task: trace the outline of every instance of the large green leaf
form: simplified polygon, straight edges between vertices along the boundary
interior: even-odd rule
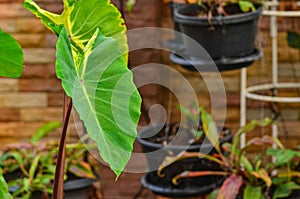
[[[72,58],[71,43],[65,28],[60,34],[57,46],[57,57],[56,68],[58,77],[62,80],[62,85],[66,92],[73,100],[74,105],[85,125],[92,139],[96,141],[102,157],[109,164],[112,169],[118,176],[127,163],[130,157],[136,135],[136,125],[139,120],[141,99],[133,82],[132,74],[127,67],[118,48],[118,44],[116,40],[112,38],[105,37],[97,30],[88,43],[86,48],[81,54],[78,50],[76,56],[83,60],[77,71]]]
[[[23,53],[21,47],[17,41],[10,35],[6,33],[4,33],[0,28],[0,76],[14,78],[18,78],[21,74],[24,67],[23,66]]]
[[[2,171],[0,167],[0,198],[3,199],[12,199],[12,197],[9,193],[7,184],[2,174]]]
[[[288,163],[292,162],[292,159],[297,156],[300,157],[300,153],[297,151],[296,151],[289,149],[283,149],[273,148],[269,148],[266,153],[268,155],[275,157],[275,161],[273,162],[272,162],[271,166],[278,167],[276,166],[281,166],[285,164],[290,164]]]
[[[244,191],[243,195],[243,199],[259,199],[261,198],[263,194],[262,193],[262,187],[260,186],[254,186],[250,184],[247,184],[247,185]]]
[[[123,20],[119,11],[111,4],[109,0],[64,0],[64,10],[61,15],[51,13],[42,9],[35,3],[31,0],[25,0],[24,7],[31,11],[33,13],[39,18],[40,18],[44,25],[58,35],[60,32],[63,25],[66,29],[73,43],[77,46],[83,50],[85,46],[98,27],[103,35],[109,37],[113,37],[118,40],[120,49],[127,64],[127,54],[128,50],[126,32],[126,28]]]
[[[300,190],[300,186],[298,185],[294,182],[286,182],[288,183],[283,183],[278,186],[275,191],[273,195],[272,199],[283,198],[288,197],[292,192],[292,190]]]

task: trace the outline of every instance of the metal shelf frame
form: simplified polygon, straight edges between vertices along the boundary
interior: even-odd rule
[[[247,68],[243,68],[241,71],[241,84],[240,97],[241,95],[240,104],[240,126],[245,126],[247,118],[246,117],[246,110],[247,112],[246,101],[248,99],[262,101],[270,102],[291,103],[300,103],[300,97],[289,97],[269,96],[257,94],[255,92],[264,90],[269,89],[275,89],[288,88],[300,88],[300,83],[289,83],[279,82],[278,75],[278,57],[277,36],[278,32],[277,23],[277,17],[300,17],[300,11],[278,11],[276,7],[280,4],[277,0],[273,0],[266,3],[266,5],[271,9],[267,10],[264,10],[263,13],[264,16],[270,16],[270,36],[272,40],[272,83],[268,84],[264,84],[248,87],[247,86]],[[276,124],[272,124],[272,136],[276,138],[278,137],[278,128]],[[246,134],[242,134],[240,141],[240,146],[244,147],[246,143]]]

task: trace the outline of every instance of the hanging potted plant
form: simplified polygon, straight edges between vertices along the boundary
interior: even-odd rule
[[[255,41],[257,30],[257,23],[262,11],[261,3],[244,0],[227,0],[223,1],[215,0],[204,0],[197,3],[183,6],[174,11],[175,20],[179,25],[180,31],[191,38],[185,37],[183,37],[184,52],[183,53],[192,64],[197,65],[203,65],[208,64],[201,60],[202,56],[199,52],[199,47],[195,46],[200,44],[207,52],[221,70],[232,69],[242,67],[251,64],[252,62],[260,57],[260,53],[256,50]],[[185,60],[180,60],[179,57],[171,56],[171,60],[176,63],[183,64]],[[196,45],[190,38],[196,41]]]
[[[180,107],[181,111],[187,116],[187,122],[181,124],[177,123],[173,123],[164,125],[160,125],[150,126],[140,131],[137,138],[147,159],[149,171],[141,180],[143,186],[157,194],[169,197],[187,197],[200,196],[210,192],[214,189],[221,183],[222,179],[217,176],[212,176],[201,178],[194,178],[183,180],[180,184],[174,185],[172,182],[172,178],[178,174],[186,170],[193,170],[191,171],[212,169],[216,171],[220,170],[219,166],[213,162],[197,158],[185,159],[172,164],[165,164],[162,166],[163,161],[167,156],[179,154],[185,151],[193,152],[197,152],[201,151],[205,153],[213,154],[217,153],[208,138],[209,135],[205,136],[203,130],[209,127],[211,120],[205,123],[200,122],[199,117],[206,117],[207,115],[202,107],[194,107],[191,111],[184,107]],[[219,139],[221,144],[231,141],[231,133],[229,129],[225,128],[219,128],[215,130],[219,132],[218,136],[211,139]]]

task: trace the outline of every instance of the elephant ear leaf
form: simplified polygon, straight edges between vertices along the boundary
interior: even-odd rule
[[[108,0],[64,0],[64,11],[59,15],[46,11],[42,9],[32,0],[25,0],[24,7],[40,18],[43,24],[58,35],[60,32],[62,27],[65,27],[73,43],[82,50],[86,47],[85,46],[96,30],[98,28],[103,35],[107,37],[112,37],[118,41],[119,48],[126,63],[127,63],[128,58],[127,54],[128,50],[126,32],[126,28],[123,20],[120,13],[114,5]]]
[[[0,76],[4,77],[17,78],[21,75],[24,67],[23,66],[23,62],[24,58],[23,57],[23,53],[21,47],[17,41],[10,35],[4,32],[0,29]]]
[[[64,0],[64,11],[59,15],[44,10],[31,0],[25,0],[24,6],[41,19],[45,26],[54,32],[58,35],[56,69],[57,77],[62,80],[62,85],[67,95],[72,98],[74,106],[83,121],[88,132],[91,137],[97,144],[103,160],[107,162],[118,177],[130,158],[136,134],[136,128],[140,114],[140,109],[141,99],[133,82],[132,73],[128,70],[127,65],[128,56],[127,53],[128,49],[126,33],[126,28],[119,12],[108,0]]]
[[[118,48],[118,43],[114,38],[104,36],[97,30],[91,38],[83,52],[77,51],[76,56],[83,60],[77,70],[72,58],[71,42],[65,29],[64,28],[60,34],[57,46],[57,57],[56,68],[58,77],[62,80],[63,87],[68,95],[73,99],[73,103],[80,117],[83,121],[91,138],[96,142],[101,155],[104,161],[108,163],[118,177],[130,158],[133,145],[136,135],[136,127],[140,114],[140,109],[141,99],[133,82],[133,76],[131,72],[127,67]]]

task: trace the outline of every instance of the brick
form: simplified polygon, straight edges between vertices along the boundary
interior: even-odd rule
[[[46,107],[47,105],[47,94],[45,93],[8,93],[2,94],[1,92],[0,97],[0,107],[7,108],[20,108],[39,107]]]
[[[43,47],[44,36],[41,34],[13,34],[13,37],[19,42],[22,47],[22,48],[33,47]]]
[[[16,139],[16,141],[24,141],[29,139],[30,137],[43,123],[30,123],[16,122],[2,123],[1,121],[0,126],[0,135],[2,135],[4,137],[10,137]]]
[[[279,48],[278,51],[278,60],[281,62],[296,62],[300,61],[300,59],[299,50],[293,49],[289,48],[291,49],[283,48]]]
[[[56,77],[55,66],[53,65],[35,65],[31,66],[32,65],[25,67],[22,74],[22,78],[29,78],[27,77],[36,78],[52,78]]]
[[[62,119],[62,108],[54,107],[55,108],[52,107],[48,108],[31,108],[21,109],[20,112],[20,121],[27,122],[37,122],[56,121],[61,121]]]
[[[17,18],[16,20],[15,18],[16,32],[19,33],[43,33],[47,30],[45,26],[43,25],[39,19],[35,18]]]
[[[44,3],[44,2],[39,3],[39,6],[45,10],[46,10],[53,13],[60,14],[62,13],[63,9],[64,8],[62,3],[61,2],[57,3],[53,2],[53,3],[47,1],[47,2]]]
[[[237,78],[230,78],[224,77],[223,80],[225,87],[227,92],[239,92],[240,90],[240,82],[239,77]]]
[[[55,60],[55,49],[47,48],[46,49],[42,48],[37,49],[31,48],[25,48],[23,49],[24,55],[24,63],[27,64],[50,64],[48,63],[54,64]]]
[[[248,109],[247,112],[247,118],[255,119],[259,119],[265,117],[272,117],[272,114],[270,109],[265,109],[258,108],[260,109]],[[299,109],[283,109],[285,110],[281,110],[282,115],[284,119],[284,120],[289,121],[297,121],[299,117]]]
[[[14,19],[1,19],[0,17],[0,26],[3,31],[8,33],[12,33],[16,32],[16,24]]]
[[[19,2],[23,2],[23,0],[0,0],[0,3],[6,3]]]
[[[24,8],[22,3],[2,3],[4,4],[0,4],[0,10],[1,10],[0,14],[0,18],[8,18],[25,17],[31,17],[32,15],[31,13]]]
[[[49,106],[62,106],[63,102],[63,93],[61,92],[49,92],[48,95],[48,100]]]
[[[13,108],[0,108],[0,122],[4,122],[19,121],[20,116],[20,112],[19,109]]]
[[[31,137],[38,128],[42,126],[46,122],[0,122],[0,144],[5,144],[9,143],[22,142],[29,141]],[[44,139],[49,140],[55,140],[59,141],[59,140],[61,133],[61,128],[59,128],[49,133]],[[69,136],[68,138],[68,142],[74,141],[79,142],[77,134],[72,133],[71,131],[74,131],[72,127],[68,128],[67,135]]]
[[[54,48],[56,47],[57,37],[55,34],[51,33],[49,34],[45,34],[44,46],[48,48]]]
[[[150,84],[146,84],[148,85],[145,85],[139,88],[140,93],[144,96],[157,96],[159,92],[159,91],[163,88],[158,85]]]
[[[18,87],[19,81],[18,79],[1,78],[0,79],[0,92],[16,92],[18,91]]]
[[[35,78],[31,78],[33,79],[20,79],[19,90],[22,92],[30,92],[28,91],[36,92],[40,91],[43,92],[48,91],[52,92],[57,91],[62,91],[62,88],[60,82],[57,78],[44,79]]]
[[[59,3],[61,3],[61,0],[37,0],[34,2],[40,3],[44,2],[45,4],[45,2],[52,3],[56,3],[54,2]]]
[[[292,62],[290,63],[280,63],[278,68],[280,77],[293,77],[295,75],[297,77],[299,77],[300,75],[300,62],[295,62],[297,63]],[[293,72],[293,67],[296,70],[294,71]]]

